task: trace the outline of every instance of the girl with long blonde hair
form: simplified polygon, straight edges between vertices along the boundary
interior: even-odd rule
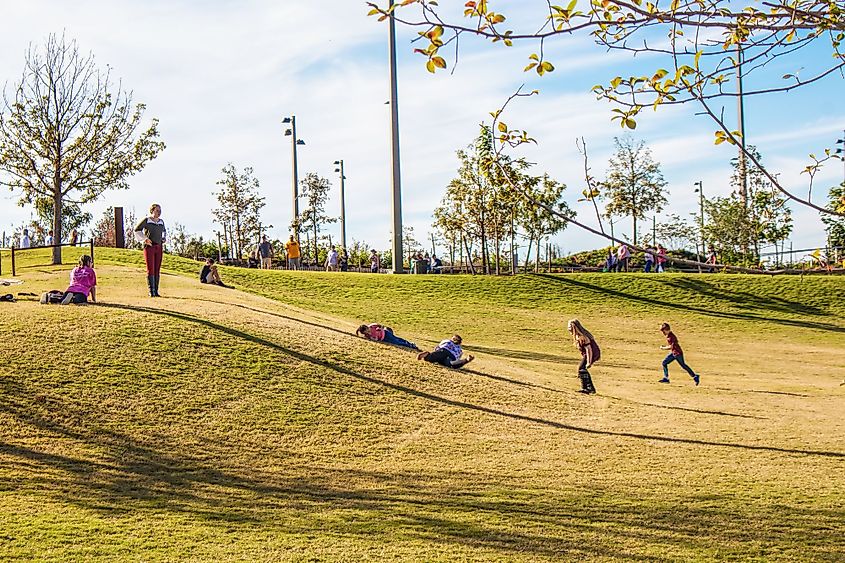
[[[573,319],[568,322],[567,329],[572,336],[574,344],[579,350],[582,356],[582,360],[578,369],[578,376],[581,381],[582,388],[578,392],[585,394],[595,394],[596,390],[594,386],[588,369],[601,357],[600,349],[593,336],[581,323],[578,319]]]

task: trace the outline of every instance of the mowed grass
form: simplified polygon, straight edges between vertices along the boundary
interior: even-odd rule
[[[5,336],[0,365],[0,559],[27,560],[589,560],[841,560],[845,517],[845,387],[844,278],[804,277],[585,275],[502,278],[263,272],[223,268],[223,277],[244,291],[201,286],[194,281],[198,263],[167,256],[160,300],[146,298],[139,253],[97,249],[100,306],[79,307],[39,306],[33,299],[0,305],[0,328]],[[458,331],[477,358],[467,371],[453,372],[416,362],[409,352],[356,339],[351,333],[360,321],[381,321],[423,346]],[[592,369],[599,396],[575,394],[578,355],[563,331],[566,319],[579,316],[601,342],[604,358]],[[675,367],[671,386],[657,384],[663,341],[655,326],[664,319],[675,325],[690,364],[704,375],[698,389]],[[34,252],[20,261],[23,284],[9,291],[64,289],[69,267],[53,268]]]

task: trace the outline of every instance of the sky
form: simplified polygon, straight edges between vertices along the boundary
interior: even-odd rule
[[[87,208],[98,218],[108,206],[121,206],[141,217],[153,201],[161,204],[167,225],[182,224],[188,232],[212,238],[216,184],[226,163],[253,168],[267,202],[261,217],[273,238],[285,238],[291,217],[291,138],[284,136],[283,117],[296,115],[298,136],[307,143],[298,149],[299,177],[313,171],[335,183],[327,214],[339,216],[339,184],[333,161],[345,160],[347,240],[363,241],[376,248],[389,249],[391,222],[391,163],[387,24],[366,16],[369,7],[359,0],[166,0],[76,0],[31,0],[4,5],[4,32],[0,37],[0,78],[7,90],[20,80],[27,46],[42,44],[49,33],[64,33],[133,92],[134,101],[147,104],[146,119],[157,118],[167,149],[131,180],[129,191],[111,191]],[[565,198],[583,221],[595,225],[591,204],[577,201],[584,186],[582,161],[574,140],[583,136],[589,145],[591,173],[602,180],[615,137],[624,133],[611,119],[611,107],[590,94],[591,86],[655,66],[652,60],[605,52],[585,39],[546,44],[546,53],[557,69],[543,78],[521,72],[534,45],[506,48],[476,40],[463,40],[456,69],[453,53],[447,53],[449,72],[427,73],[423,58],[413,53],[416,30],[400,26],[398,32],[403,218],[419,240],[428,239],[433,212],[459,165],[454,152],[472,142],[480,126],[521,84],[542,90],[538,96],[519,100],[508,109],[507,122],[529,132],[539,143],[517,151],[533,163],[536,174],[548,173],[568,186]],[[845,80],[836,74],[821,82],[772,98],[757,97],[746,103],[746,137],[788,188],[806,196],[808,177],[800,174],[811,154],[833,145],[845,128]],[[684,216],[699,212],[694,183],[701,180],[706,197],[727,196],[734,148],[713,145],[714,124],[688,105],[644,112],[633,137],[648,144],[668,183],[670,206],[656,217],[659,223],[669,212]],[[795,227],[790,241],[798,248],[814,248],[824,243],[824,228],[816,212],[792,204]],[[0,192],[0,228],[10,231],[31,219],[32,209],[18,207],[16,194]],[[552,240],[564,253],[603,246],[602,240],[571,226]],[[533,21],[542,2],[511,0],[495,4],[516,26]],[[816,175],[813,201],[823,202],[828,187],[843,181],[843,163],[832,163]],[[773,72],[795,72],[815,65],[819,54],[810,49],[795,59],[775,62]],[[630,235],[630,219],[619,219],[615,233]],[[736,119],[732,103],[726,107],[726,119]],[[339,224],[326,227],[336,241]]]

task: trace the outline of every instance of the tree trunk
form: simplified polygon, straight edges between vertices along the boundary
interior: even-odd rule
[[[500,237],[498,219],[498,217],[494,223],[494,233],[495,255],[496,262],[495,265],[495,273],[497,276],[501,274],[500,267],[500,254],[501,256]]]
[[[466,237],[463,237],[464,245],[465,245],[468,259],[469,267],[471,274],[475,275],[475,270],[470,249],[468,245],[468,243]]]
[[[53,209],[54,213],[53,220],[53,232],[54,230],[53,244],[61,244],[62,236],[62,201],[60,188],[54,191],[53,204]],[[62,264],[62,246],[57,246],[52,249],[52,265],[58,265]]]
[[[637,244],[637,218],[635,213],[633,216],[633,243],[635,247]]]
[[[318,249],[317,230],[316,215],[315,211],[314,223],[313,227],[314,241],[314,248],[315,252],[314,257],[314,261],[315,265],[319,268],[319,256]]]
[[[541,258],[540,251],[541,253],[541,243],[542,235],[538,235],[537,241],[536,252],[535,269],[535,273],[539,273],[539,266]]]
[[[527,272],[530,261],[530,258],[533,245],[533,236],[529,236],[528,242],[529,241],[528,247],[526,252],[526,256],[524,266],[525,271]]]

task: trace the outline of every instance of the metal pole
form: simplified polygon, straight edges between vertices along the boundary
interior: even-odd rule
[[[395,17],[391,9],[389,21],[389,51],[390,85],[391,126],[392,148],[392,206],[393,224],[392,257],[394,273],[404,273],[402,240],[403,232],[401,201],[401,173],[400,166],[399,133],[398,94],[395,25]],[[394,0],[389,0],[389,8],[393,8]]]
[[[293,217],[295,228],[295,239],[299,244],[299,219],[298,188],[298,170],[297,147],[297,140],[295,116],[291,115],[292,147],[292,193]]]
[[[340,216],[341,230],[341,247],[346,250],[346,234],[345,211],[345,183],[344,162],[341,158],[339,162],[340,168],[340,194],[341,212]]]
[[[739,169],[740,177],[741,199],[743,206],[747,208],[748,189],[747,184],[746,161],[745,153],[746,143],[744,116],[743,87],[742,67],[743,59],[743,52],[741,43],[737,43],[737,72],[738,94],[738,124],[740,135]]]

